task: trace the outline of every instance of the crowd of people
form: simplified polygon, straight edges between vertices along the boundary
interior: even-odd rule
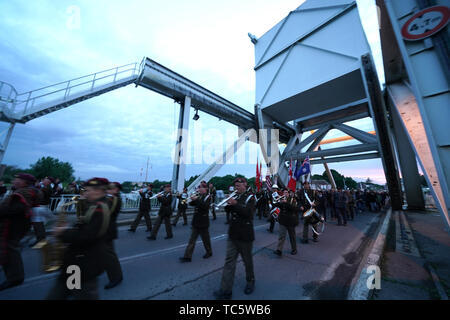
[[[271,190],[265,189],[255,193],[244,178],[238,177],[230,188],[230,195],[223,201],[228,227],[228,236],[225,262],[219,291],[213,292],[217,299],[231,299],[237,257],[241,255],[246,271],[245,294],[251,294],[255,286],[252,251],[254,236],[253,220],[255,216],[268,219],[270,223],[268,231],[273,232],[275,224],[279,222],[278,246],[274,253],[280,256],[287,234],[291,244],[291,254],[297,254],[295,228],[303,218],[303,243],[308,243],[310,226],[314,227],[317,221],[336,220],[338,225],[344,226],[358,214],[366,210],[377,212],[389,206],[389,198],[386,192],[346,190],[312,190],[307,181],[296,192],[273,185]],[[52,237],[64,245],[64,255],[60,266],[61,273],[48,295],[47,299],[64,299],[70,296],[80,299],[98,299],[97,277],[105,271],[110,281],[104,289],[112,289],[123,281],[121,266],[114,248],[114,240],[118,238],[117,217],[121,209],[121,185],[117,182],[111,182],[104,178],[92,178],[81,186],[73,185],[81,194],[77,199],[77,221],[73,226],[65,222],[57,224],[52,231]],[[38,182],[31,174],[21,173],[15,177],[11,191],[0,204],[0,264],[3,268],[7,280],[0,285],[0,291],[21,284],[24,280],[24,270],[21,255],[21,239],[33,228],[37,238],[32,247],[39,247],[46,239],[45,220],[54,217],[50,199],[61,191],[60,181],[51,177],[46,177]],[[139,191],[140,199],[139,212],[128,230],[134,233],[144,216],[149,240],[156,240],[161,224],[165,225],[166,239],[173,239],[173,229],[182,216],[184,225],[188,225],[187,209],[190,205],[194,210],[191,221],[192,230],[184,254],[179,260],[183,263],[191,262],[197,238],[201,237],[205,250],[204,259],[211,258],[213,251],[209,231],[211,212],[212,220],[216,220],[216,190],[212,184],[202,181],[193,194],[188,194],[186,187],[182,192],[172,193],[171,184],[163,185],[158,193],[154,193],[152,184],[144,185]],[[81,290],[67,289],[68,274],[65,270],[72,265],[77,265],[82,269]],[[158,215],[153,224],[150,214],[151,200],[156,198],[159,203]],[[319,219],[306,219],[305,212],[315,212]],[[175,199],[178,203],[176,216],[173,215]],[[318,241],[318,233],[313,231],[313,241]]]

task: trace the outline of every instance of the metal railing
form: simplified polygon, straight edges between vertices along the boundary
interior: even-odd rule
[[[127,77],[136,76],[138,75],[140,66],[139,66],[137,62],[129,64],[105,70],[59,83],[16,95],[15,100],[14,107],[16,114],[22,116],[40,110],[33,110],[33,108],[38,107],[46,102],[62,100],[63,101],[74,94],[84,92],[92,92],[100,86],[108,84],[112,84]]]
[[[139,194],[133,193],[121,193],[122,204],[121,211],[134,211],[139,209],[140,198]],[[74,196],[78,196],[78,194],[64,194],[57,197],[50,197],[50,203],[49,207],[51,211],[55,211],[58,205],[66,203],[71,201]],[[66,208],[66,212],[71,213],[76,213],[76,208],[75,204],[73,204]],[[158,208],[160,205],[157,199],[151,199],[151,208]]]

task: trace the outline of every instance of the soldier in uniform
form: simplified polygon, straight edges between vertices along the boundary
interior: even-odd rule
[[[209,224],[209,208],[211,201],[211,194],[208,194],[208,190],[203,186],[198,187],[199,196],[192,195],[190,205],[195,206],[194,214],[192,221],[192,231],[190,239],[185,251],[184,256],[179,260],[182,262],[191,262],[192,256],[197,238],[200,234],[206,253],[202,258],[208,258],[212,256],[212,251],[209,230],[208,232]]]
[[[346,226],[347,224],[347,217],[346,210],[348,199],[344,192],[340,189],[338,191],[334,193],[334,201],[335,209],[338,221],[338,225],[341,225]]]
[[[161,223],[164,221],[165,226],[166,230],[166,235],[165,239],[169,239],[173,237],[170,220],[170,218],[172,215],[172,200],[171,185],[167,183],[164,187],[164,193],[158,196],[157,198],[161,205],[155,225],[151,234],[147,239],[152,240],[156,240],[156,236],[160,227]]]
[[[110,184],[108,191],[108,196],[107,198],[109,202],[111,215],[110,218],[110,223],[107,231],[106,238],[106,247],[107,249],[106,262],[105,266],[107,275],[109,279],[109,283],[103,288],[110,289],[116,286],[121,283],[123,279],[123,275],[121,266],[118,258],[114,248],[114,240],[118,238],[117,222],[117,218],[120,212],[122,203],[120,192],[123,188],[119,182],[114,182]]]
[[[272,192],[273,190],[272,196],[271,194],[269,202],[272,206],[272,210],[276,203],[276,199],[274,199],[273,194],[276,193],[280,194],[278,185],[274,184],[272,187]],[[266,230],[272,233],[273,233],[274,228],[276,221],[276,217],[275,219],[271,213],[268,220],[270,223],[269,229]]]
[[[139,212],[134,221],[128,230],[129,231],[134,233],[141,220],[144,216],[147,227],[147,232],[150,232],[152,229],[152,224],[150,216],[151,205],[151,201],[150,199],[153,194],[152,189],[153,186],[151,185],[145,186],[139,190],[140,200],[139,208]]]
[[[296,239],[295,227],[299,224],[298,213],[298,209],[297,202],[292,191],[288,191],[287,189],[283,189],[283,194],[284,198],[279,201],[276,206],[280,208],[280,212],[278,220],[280,225],[278,245],[275,254],[281,256],[286,236],[286,233],[288,233],[291,245],[291,254],[293,255],[297,254]]]
[[[217,191],[216,193],[216,189],[211,182],[210,184],[209,182],[208,192],[210,196],[210,201],[212,205],[212,210],[213,220],[216,220],[216,218],[215,205],[214,207]]]
[[[55,236],[67,245],[63,260],[63,264],[60,275],[57,279],[55,284],[47,296],[47,300],[59,300],[66,299],[70,296],[80,300],[93,300],[98,299],[97,277],[105,271],[105,261],[108,249],[106,244],[107,232],[110,225],[110,212],[109,205],[106,195],[106,191],[109,185],[109,181],[104,178],[92,178],[85,183],[86,211],[82,215],[74,227],[70,228],[65,225],[57,227],[54,232]],[[80,285],[79,289],[69,289],[67,283],[71,275],[69,266],[78,266],[80,271]]]
[[[183,193],[176,195],[179,200],[177,214],[175,218],[172,223],[172,226],[176,226],[177,223],[180,217],[181,216],[182,216],[184,221],[183,225],[187,225],[187,217],[186,212],[188,205],[187,206],[187,201],[188,197],[187,188],[183,188]]]
[[[315,207],[316,196],[314,190],[311,189],[308,181],[304,181],[306,182],[303,182],[303,189],[300,194],[301,200],[300,206],[301,214],[302,214],[308,210],[312,207]],[[302,243],[308,243],[309,231],[309,225],[308,221],[303,220],[303,236]],[[318,242],[318,236],[313,231],[313,240],[314,242]],[[312,205],[310,203],[311,201]]]
[[[31,227],[31,218],[32,208],[39,206],[39,200],[37,190],[33,186],[36,180],[32,175],[24,173],[18,173],[12,183],[14,191],[0,205],[0,264],[3,268],[6,277],[6,281],[0,284],[0,291],[9,288],[19,285],[24,282],[24,268],[21,253],[20,241],[24,237]]]
[[[227,241],[227,246],[225,262],[221,283],[221,289],[213,293],[217,299],[231,299],[232,295],[232,290],[237,259],[240,254],[244,263],[246,272],[246,280],[247,282],[244,293],[251,294],[254,290],[255,282],[252,251],[254,238],[253,217],[255,202],[254,195],[247,192],[247,182],[245,178],[239,177],[234,180],[234,186],[237,191],[236,198],[232,198],[228,200],[228,207],[230,208],[231,216],[230,224],[228,233],[229,237]]]

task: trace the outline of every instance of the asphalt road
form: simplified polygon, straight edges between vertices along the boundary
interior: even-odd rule
[[[274,233],[267,232],[268,224],[265,219],[261,220],[255,219],[254,263],[256,282],[255,292],[248,296],[243,293],[245,285],[245,272],[243,264],[240,258],[236,272],[232,299],[269,300],[326,299],[345,299],[351,281],[355,275],[364,251],[373,236],[379,220],[379,214],[371,213],[364,213],[359,215],[345,227],[336,225],[336,221],[328,221],[325,232],[320,238],[318,243],[300,244],[302,222],[297,228],[297,255],[291,256],[289,240],[286,240],[283,254],[281,258],[274,254],[278,238],[278,224]],[[180,263],[178,258],[182,257],[190,235],[190,226],[183,226],[180,220],[174,230],[174,238],[165,240],[165,227],[161,226],[156,241],[146,240],[145,226],[140,226],[135,233],[127,232],[128,226],[119,227],[119,238],[116,242],[116,248],[124,273],[124,281],[118,287],[108,290],[102,288],[109,281],[104,273],[99,277],[100,299],[123,299],[206,300],[213,299],[213,291],[219,288],[225,257],[227,230],[224,213],[220,211],[216,220],[211,222],[210,230],[213,252],[213,256],[207,260],[202,258],[205,251],[199,237],[191,263]],[[24,247],[22,254],[25,266],[26,281],[20,286],[0,292],[0,300],[15,299],[44,299],[55,280],[56,274],[43,274],[40,270],[40,258],[39,251]],[[0,271],[0,281],[4,281],[4,274]]]

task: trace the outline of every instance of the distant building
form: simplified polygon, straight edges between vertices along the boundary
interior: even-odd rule
[[[325,180],[311,180],[311,189],[319,190],[330,190],[332,187],[330,183]]]

